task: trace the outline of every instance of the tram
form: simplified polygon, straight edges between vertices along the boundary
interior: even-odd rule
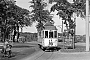
[[[42,50],[44,50],[52,48],[57,48],[58,44],[58,36],[57,38],[58,35],[56,25],[55,27],[52,23],[48,22],[44,25],[44,29],[40,32],[42,33],[38,33],[38,41],[39,43],[38,44]],[[41,34],[41,35],[40,36],[40,34]]]

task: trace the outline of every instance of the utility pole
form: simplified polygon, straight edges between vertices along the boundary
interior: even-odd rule
[[[76,33],[76,16],[74,19],[75,26],[74,31],[73,43],[73,49],[75,49],[75,45]]]
[[[86,0],[86,51],[89,51],[89,0]]]
[[[63,34],[63,19],[62,21],[62,36]]]
[[[74,23],[75,24],[74,31],[73,42],[73,50],[75,48],[75,44],[76,34],[76,17],[77,17],[76,13],[73,13]]]
[[[65,43],[63,33],[63,19],[62,21],[62,34],[63,46],[63,50],[65,48],[65,44],[63,43]]]

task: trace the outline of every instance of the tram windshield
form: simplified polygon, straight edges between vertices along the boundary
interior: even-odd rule
[[[53,31],[52,31],[50,32],[49,33],[49,38],[53,38]]]
[[[57,31],[45,31],[45,38],[57,38]],[[44,34],[44,33],[43,32],[43,34]]]
[[[57,38],[57,31],[54,31],[54,38]]]
[[[45,31],[45,38],[48,38],[48,31]]]

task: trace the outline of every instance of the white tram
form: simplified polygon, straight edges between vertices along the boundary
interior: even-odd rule
[[[45,28],[39,33],[38,34],[38,40],[39,44],[38,44],[42,50],[45,50],[51,48],[57,48],[58,44],[58,39],[57,35],[58,37],[57,33],[58,35],[57,31],[56,26],[55,26],[49,22],[47,22],[44,26]]]

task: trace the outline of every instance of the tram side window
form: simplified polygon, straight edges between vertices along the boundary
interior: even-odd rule
[[[49,38],[53,38],[53,32],[49,32]]]
[[[57,38],[57,31],[54,31],[54,37]]]
[[[44,39],[44,30],[42,34],[43,36]]]
[[[45,31],[45,38],[48,38],[48,31]]]

